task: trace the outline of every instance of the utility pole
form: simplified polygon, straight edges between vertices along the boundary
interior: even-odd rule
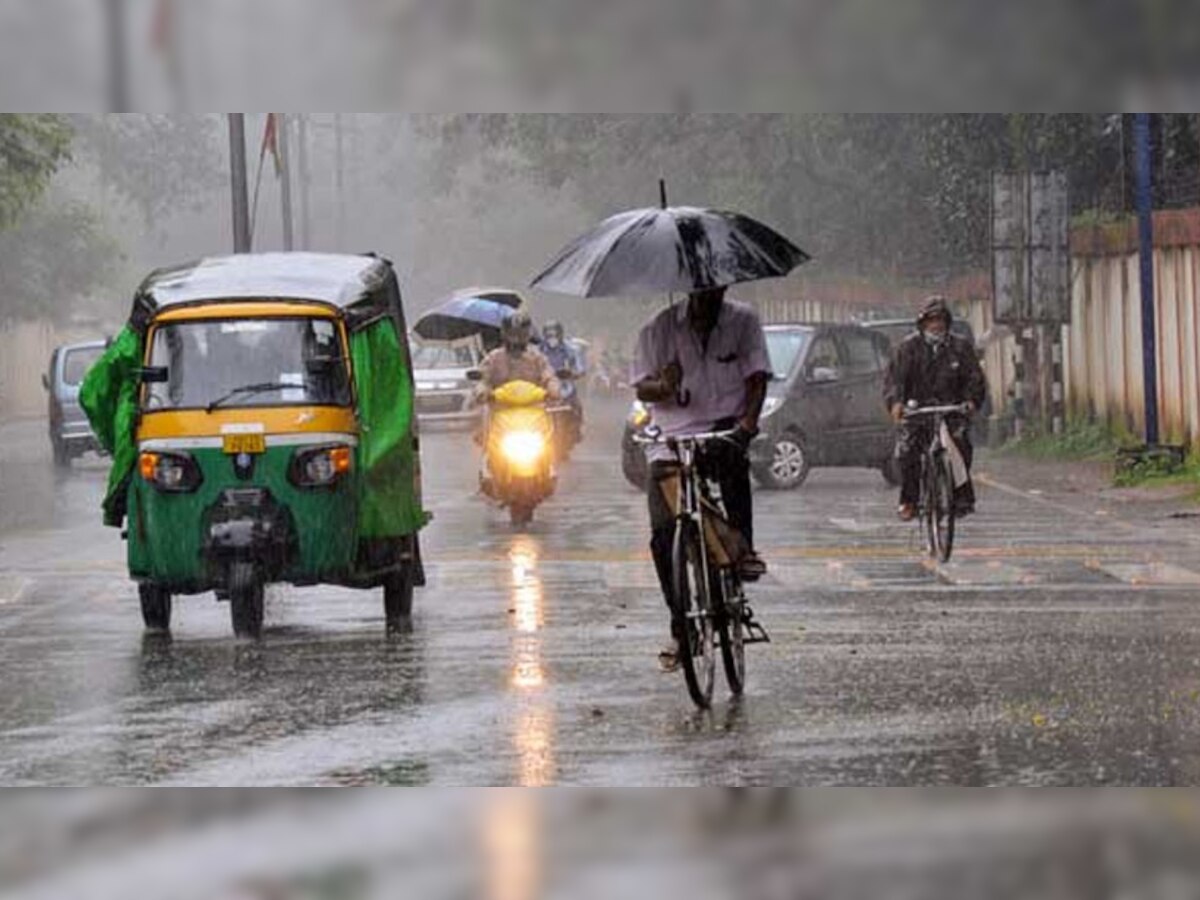
[[[228,118],[230,145],[231,197],[233,236],[233,249],[235,253],[250,253],[249,207],[246,162],[244,113],[229,113]]]
[[[297,123],[298,157],[298,180],[300,211],[300,248],[309,251],[312,247],[310,198],[310,174],[308,142],[308,118],[306,113],[298,113],[295,117]]]
[[[294,247],[294,237],[291,184],[290,145],[289,136],[290,120],[286,113],[277,113],[276,125],[280,164],[282,229],[283,247],[285,251],[292,251]]]
[[[1152,164],[1150,115],[1145,113],[1134,114],[1133,131],[1135,155],[1135,194],[1138,225],[1144,383],[1144,399],[1147,447],[1153,450],[1159,443],[1156,327],[1154,285],[1154,258],[1152,206]]]
[[[116,113],[128,112],[130,108],[128,70],[128,50],[126,40],[126,11],[125,0],[106,0],[107,13],[106,17],[107,33],[108,81],[107,86],[109,111]]]
[[[344,166],[345,162],[344,145],[344,131],[341,113],[335,113],[334,118],[335,143],[336,249],[343,250],[345,243],[345,181]]]

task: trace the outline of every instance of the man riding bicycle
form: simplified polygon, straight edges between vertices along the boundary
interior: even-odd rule
[[[900,342],[894,351],[885,379],[884,398],[893,419],[899,427],[896,455],[900,465],[902,484],[898,514],[901,521],[913,521],[919,505],[922,451],[932,440],[930,419],[905,419],[906,405],[914,400],[919,406],[965,405],[969,414],[981,408],[987,395],[987,382],[971,342],[950,333],[953,318],[945,297],[934,296],[927,299],[917,321],[917,332]],[[969,417],[962,415],[947,417],[950,433],[969,473],[973,459]],[[955,490],[955,514],[960,517],[974,513],[975,499],[973,484],[969,481]]]
[[[753,512],[747,447],[757,432],[771,369],[764,332],[757,314],[749,305],[726,299],[724,287],[690,294],[687,302],[666,309],[644,326],[639,335],[633,378],[638,399],[650,405],[655,425],[665,439],[732,430],[733,436],[710,447],[704,465],[717,481],[729,520],[744,536],[751,551],[737,565],[742,580],[755,581],[765,573],[765,565],[753,549]],[[651,549],[661,588],[669,610],[673,610],[672,551],[675,519],[662,484],[677,471],[677,457],[665,443],[649,447],[650,473],[648,496],[652,534]],[[678,666],[679,634],[672,634],[672,643],[659,654],[662,667],[669,672]]]

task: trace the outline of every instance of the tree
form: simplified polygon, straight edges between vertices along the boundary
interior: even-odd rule
[[[17,226],[0,232],[0,318],[36,318],[61,319],[71,312],[74,302],[111,284],[123,264],[119,246],[105,230],[96,214],[88,206],[68,200],[58,202],[43,202],[28,211]]]
[[[225,152],[220,143],[221,117],[212,115],[185,115],[111,114],[107,115],[77,115],[72,117],[77,139],[79,159],[95,165],[103,181],[132,203],[149,226],[158,226],[175,210],[202,208],[225,182]]]
[[[0,114],[0,229],[10,227],[26,209],[40,197],[53,174],[69,155],[71,129],[61,116],[46,114],[6,114]]]

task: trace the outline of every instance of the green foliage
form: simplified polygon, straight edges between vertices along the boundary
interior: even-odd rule
[[[91,209],[81,204],[69,201],[60,203],[42,203],[27,212],[16,227],[0,232],[0,318],[61,318],[70,312],[73,301],[111,284],[123,264],[120,248]]]
[[[1081,420],[1070,420],[1061,434],[1032,434],[1005,446],[1003,453],[1038,459],[1069,460],[1082,461],[1112,459],[1117,450],[1132,443],[1131,437],[1111,427],[1098,423]]]
[[[52,175],[69,156],[71,129],[62,116],[47,114],[16,114],[2,113],[0,117],[0,230],[9,227],[42,195]]]
[[[672,203],[736,207],[781,228],[815,256],[821,268],[845,273],[897,275],[924,279],[977,270],[988,263],[990,172],[1018,166],[1067,169],[1077,210],[1098,204],[1120,170],[1120,141],[1111,135],[1112,117],[1101,114],[817,114],[569,115],[449,114],[420,117],[418,128],[441,141],[446,173],[484,158],[507,174],[520,173],[553,189],[569,185],[597,216],[658,201],[657,178],[667,178]]]
[[[1114,477],[1114,485],[1121,487],[1135,487],[1151,485],[1180,484],[1194,484],[1200,489],[1200,458],[1194,455],[1186,459],[1182,467],[1174,460],[1165,455],[1152,455],[1133,462],[1119,470]]]
[[[106,115],[76,115],[72,120],[78,139],[78,157],[96,166],[102,179],[136,207],[148,225],[159,222],[175,210],[200,208],[228,176],[224,168],[227,152],[221,145],[221,120],[216,115],[186,115],[110,114]]]

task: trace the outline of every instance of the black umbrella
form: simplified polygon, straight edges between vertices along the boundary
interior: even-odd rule
[[[734,212],[688,207],[638,209],[613,216],[572,242],[532,283],[532,287],[582,297],[612,296],[695,291],[786,275],[811,257],[773,229],[749,217]]]

